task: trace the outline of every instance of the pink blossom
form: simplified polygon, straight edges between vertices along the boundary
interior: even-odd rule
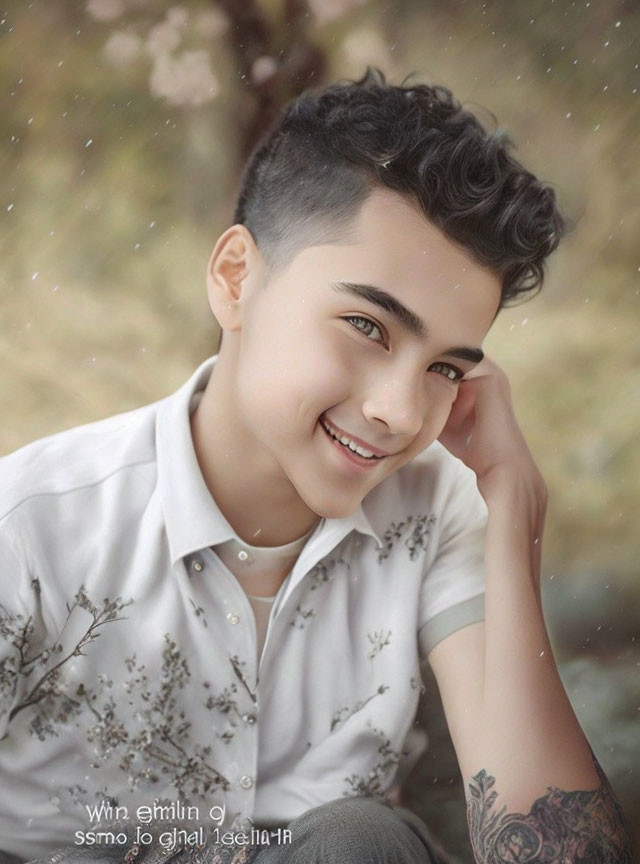
[[[86,7],[87,12],[94,18],[101,21],[111,21],[115,20],[122,15],[125,10],[124,0],[88,0]]]
[[[150,82],[151,91],[154,96],[164,99],[172,105],[200,105],[214,99],[219,91],[219,85],[212,69],[209,54],[204,50],[184,51],[181,55],[158,54],[155,59]]]
[[[128,32],[116,32],[111,35],[105,44],[103,51],[108,62],[117,67],[122,67],[130,64],[139,55],[142,45],[142,40],[136,34]]]
[[[255,60],[251,67],[250,76],[253,83],[260,85],[274,75],[277,69],[277,61],[272,56],[262,55]]]

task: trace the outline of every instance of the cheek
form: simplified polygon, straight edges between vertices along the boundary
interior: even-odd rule
[[[279,340],[274,339],[269,345],[254,343],[251,351],[243,352],[238,372],[236,393],[241,411],[248,422],[263,429],[265,433],[293,440],[302,427],[312,429],[321,414],[347,398],[351,385],[350,368],[344,353],[333,340],[312,335],[303,340],[298,332],[289,330],[287,335],[279,332]]]
[[[437,382],[437,385],[432,388],[422,430],[416,445],[415,455],[423,450],[436,440],[443,430],[453,407],[457,394],[457,388],[451,387],[448,383]]]
[[[283,362],[287,370],[288,389],[293,399],[318,405],[321,412],[345,398],[352,388],[355,375],[351,356],[345,347],[344,340],[329,329],[309,328],[304,338],[298,339],[295,348],[290,343],[282,352]]]
[[[434,404],[434,409],[430,418],[428,418],[431,426],[434,431],[434,437],[438,436],[444,427],[448,419],[451,412],[457,396],[458,388],[446,382],[439,382],[438,393],[438,397]]]

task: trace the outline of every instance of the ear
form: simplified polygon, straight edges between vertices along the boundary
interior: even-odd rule
[[[263,269],[262,257],[249,230],[245,226],[237,224],[230,227],[220,236],[215,246],[208,264],[206,278],[209,304],[222,330],[239,330],[241,326],[243,301],[251,291],[252,287],[260,281],[260,275]]]

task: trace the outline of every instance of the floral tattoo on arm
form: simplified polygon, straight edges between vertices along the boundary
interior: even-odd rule
[[[478,864],[588,864],[632,864],[631,840],[623,812],[605,775],[592,752],[592,758],[601,783],[597,789],[586,791],[563,791],[556,787],[549,787],[548,793],[535,801],[528,814],[507,813],[505,806],[498,812],[493,811],[498,792],[492,791],[495,779],[482,770],[473,777],[469,785],[467,812],[471,843]]]

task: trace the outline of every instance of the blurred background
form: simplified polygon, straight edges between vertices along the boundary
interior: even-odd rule
[[[499,125],[515,140],[518,159],[554,187],[573,229],[551,262],[546,285],[538,299],[501,312],[485,347],[510,373],[518,416],[550,489],[543,567],[543,600],[561,674],[577,714],[627,813],[640,848],[640,342],[639,71],[640,3],[636,0],[487,0],[187,0],[179,5],[161,0],[3,0],[0,12],[0,385],[0,455],[42,436],[161,398],[176,389],[217,345],[217,331],[204,294],[204,269],[216,238],[230,223],[242,163],[281,105],[307,87],[363,75],[367,64],[379,66],[396,85],[410,72],[412,81],[445,84],[492,129]],[[428,678],[421,717],[432,743],[409,782],[408,802],[433,828],[458,862],[472,864],[461,784],[433,680]]]

